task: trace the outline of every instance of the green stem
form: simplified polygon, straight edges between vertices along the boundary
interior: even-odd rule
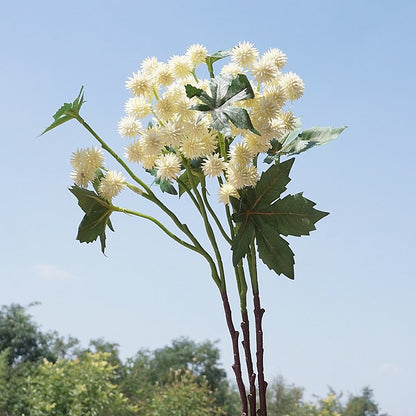
[[[111,206],[111,210],[116,212],[120,212],[132,215],[146,219],[154,223],[155,224],[170,237],[177,242],[183,246],[193,251],[200,253],[200,250],[196,247],[186,242],[180,238],[175,234],[169,230],[159,221],[153,217],[136,211],[115,206]]]
[[[206,212],[204,202],[198,190],[194,180],[192,171],[189,162],[185,160],[187,174],[192,188],[197,200],[200,207],[200,211],[208,237],[214,250],[215,255],[219,269],[219,273],[222,284],[221,291],[225,291],[226,286],[224,269],[221,254],[216,241],[215,235],[213,231]]]
[[[101,144],[102,148],[112,155],[122,167],[123,167],[133,180],[145,189],[148,194],[153,194],[149,187],[139,178],[133,172],[118,154],[107,145],[104,140],[99,137],[98,135],[81,116],[77,115],[75,117],[80,124],[89,131],[96,140]]]
[[[154,203],[164,212],[168,215],[177,227],[186,235],[187,235],[192,242],[199,250],[198,252],[208,261],[211,271],[212,278],[220,290],[224,287],[222,280],[223,271],[219,276],[215,263],[210,255],[200,244],[196,238],[185,224],[182,223],[177,217],[166,205],[162,203],[145,183],[135,175],[127,165],[118,155],[115,151],[114,152],[83,119],[78,113],[74,116],[80,124],[90,132],[97,141],[101,144],[102,148],[112,155],[115,160],[123,167],[133,180],[145,189],[147,193],[143,193],[142,196]]]
[[[209,203],[207,196],[206,184],[205,183],[205,177],[202,183],[202,196],[205,204],[208,210],[215,222],[220,232],[226,241],[231,245],[232,243],[232,239],[228,236],[221,223],[218,217],[212,207]]]

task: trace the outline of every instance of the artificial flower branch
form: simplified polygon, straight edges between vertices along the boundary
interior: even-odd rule
[[[65,104],[55,113],[53,122],[42,134],[72,119],[76,119],[102,146],[133,180],[135,184],[128,183],[121,173],[104,168],[104,158],[102,150],[94,147],[75,151],[71,157],[73,185],[70,189],[84,213],[77,235],[78,241],[88,243],[99,239],[104,253],[107,227],[114,231],[110,217],[115,212],[136,216],[152,222],[178,244],[199,254],[208,262],[213,280],[219,290],[233,350],[233,368],[240,397],[242,416],[267,416],[266,397],[267,384],[264,372],[264,346],[262,322],[264,311],[260,303],[257,257],[272,271],[294,279],[294,256],[285,237],[307,235],[315,229],[315,223],[328,214],[314,209],[315,204],[300,194],[282,196],[290,179],[289,175],[294,158],[284,159],[335,139],[346,128],[316,127],[302,131],[299,119],[292,113],[292,103],[303,95],[304,83],[294,72],[282,72],[288,58],[277,48],[268,49],[262,56],[250,42],[241,42],[233,48],[211,54],[201,45],[192,45],[185,54],[173,56],[166,64],[153,57],[143,61],[141,68],[128,79],[126,86],[133,96],[126,101],[126,115],[119,123],[119,134],[129,141],[124,160],[81,118],[80,109],[84,102],[83,87],[74,102]],[[189,228],[129,166],[136,163],[154,176],[153,184],[158,185],[163,193],[173,195],[187,195],[201,217],[210,248],[206,250]],[[240,304],[242,342],[247,374],[243,377],[240,354],[239,333],[235,327],[228,295],[226,269],[218,240],[220,234],[232,252],[232,263]],[[183,239],[151,215],[113,205],[112,200],[126,187],[157,206],[189,241]],[[219,201],[226,207],[223,221],[210,204],[207,177],[217,178]],[[251,285],[255,336],[251,341],[247,294]],[[196,74],[196,67],[206,65],[210,79],[200,79]],[[231,58],[216,76],[213,63]],[[256,370],[251,347],[255,348]],[[224,229],[224,221],[228,224],[229,232]]]

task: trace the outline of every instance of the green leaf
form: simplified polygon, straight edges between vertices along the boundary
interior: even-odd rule
[[[307,235],[315,229],[315,223],[328,214],[314,209],[315,203],[303,197],[302,193],[281,198],[281,194],[286,190],[286,185],[290,181],[289,174],[294,160],[293,158],[284,162],[270,166],[268,170],[264,172],[254,188],[245,188],[239,191],[240,199],[229,198],[234,211],[232,217],[233,221],[239,224],[237,235],[234,237],[232,246],[233,254],[233,263],[235,267],[247,253],[254,233],[260,258],[271,269],[280,274],[284,274],[293,280],[294,276],[293,266],[294,262],[293,254],[288,243],[281,237],[290,235],[295,236]]]
[[[177,191],[170,181],[157,177],[157,170],[155,169],[150,169],[152,170],[147,170],[151,175],[155,177],[153,184],[159,185],[160,188],[162,192],[167,193],[173,195],[177,195],[178,193]]]
[[[254,224],[248,216],[246,216],[246,221],[242,222],[234,239],[232,244],[233,258],[232,256],[234,268],[236,267],[243,257],[248,253],[249,249],[254,233],[255,229]]]
[[[329,214],[315,209],[315,203],[303,197],[302,192],[294,195],[288,195],[282,199],[278,200],[269,207],[261,211],[252,213],[253,217],[262,228],[271,228],[286,236],[290,235],[295,236],[309,235],[311,231],[315,230],[315,223]]]
[[[212,121],[211,127],[227,137],[231,137],[231,127],[230,122],[234,124],[236,127],[249,130],[256,134],[260,134],[254,127],[246,110],[234,106],[235,102],[255,97],[254,93],[247,77],[243,74],[239,74],[235,77],[228,75],[220,75],[210,80],[209,85],[211,96],[204,91],[189,84],[185,88],[189,98],[198,97],[204,104],[198,104],[192,107],[192,109],[211,115]]]
[[[295,119],[295,125],[293,129],[289,131],[278,140],[273,138],[271,141],[271,148],[267,151],[268,156],[264,160],[264,162],[269,164],[277,160],[281,157],[282,153],[281,149],[288,143],[295,139],[298,135],[301,130],[301,121],[300,117]]]
[[[89,243],[95,241],[99,236],[101,245],[101,251],[104,253],[106,245],[105,243],[106,239],[105,231],[107,226],[114,232],[110,219],[110,216],[113,211],[111,210],[110,206],[106,200],[102,199],[99,195],[92,191],[73,185],[69,190],[78,199],[78,204],[85,213],[85,214],[79,226],[77,236],[77,241]]]
[[[54,121],[51,125],[44,130],[40,135],[42,135],[60,125],[74,118],[79,115],[79,110],[80,112],[81,107],[85,101],[84,100],[83,86],[82,86],[78,95],[76,99],[71,103],[66,103],[58,109],[58,111],[53,115]]]
[[[337,138],[346,128],[346,126],[336,128],[328,127],[315,127],[305,130],[301,133],[293,140],[284,144],[281,150],[281,153],[287,155],[292,155],[299,154],[315,146],[325,144]]]
[[[289,243],[278,235],[273,229],[266,227],[265,228],[261,227],[256,232],[256,239],[259,256],[264,263],[272,270],[279,274],[283,274],[289,278],[294,280],[294,252],[289,248]]]
[[[213,67],[213,63],[219,60],[227,57],[231,55],[232,49],[228,49],[223,51],[222,50],[215,53],[206,57],[205,61],[206,61],[211,78],[214,78]]]
[[[256,204],[261,204],[262,206],[266,206],[276,200],[286,189],[286,185],[290,182],[289,173],[294,162],[294,157],[281,163],[270,166],[270,168],[263,172],[255,188]]]

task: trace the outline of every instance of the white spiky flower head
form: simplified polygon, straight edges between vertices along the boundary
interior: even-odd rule
[[[174,179],[180,175],[181,169],[181,158],[173,153],[168,153],[159,156],[155,162],[155,166],[157,170],[157,177],[166,180],[170,180]]]
[[[157,69],[159,64],[157,57],[153,56],[154,57],[147,57],[141,64],[141,68],[144,74],[152,75]]]
[[[186,55],[189,59],[194,67],[195,67],[200,64],[205,62],[205,60],[208,54],[207,49],[202,45],[198,44],[194,44],[189,47],[186,53]]]
[[[292,72],[288,72],[282,76],[280,82],[286,92],[288,99],[292,101],[299,99],[303,94],[305,86],[302,79],[296,74]]]
[[[141,163],[142,157],[143,159],[144,153],[143,148],[141,140],[135,140],[134,142],[127,146],[126,145],[125,152],[125,156],[128,161],[136,163]]]
[[[253,154],[244,142],[239,142],[234,145],[229,151],[229,163],[237,167],[244,167],[250,164],[253,156]]]
[[[217,153],[209,155],[208,155],[202,164],[202,169],[205,176],[215,177],[219,177],[223,172],[226,169],[227,165],[223,157],[222,157]]]
[[[145,118],[152,113],[152,106],[150,102],[146,98],[142,96],[136,96],[128,99],[125,105],[125,110],[128,116],[137,119]]]
[[[230,62],[222,67],[221,72],[222,74],[233,75],[231,76],[236,76],[240,73],[244,72],[244,68],[240,65],[235,62]]]
[[[173,147],[178,147],[182,138],[184,133],[184,129],[180,119],[177,117],[175,117],[170,120],[166,121],[163,127],[161,127],[160,132],[166,145]]]
[[[271,48],[266,52],[264,53],[263,57],[272,60],[275,65],[279,70],[283,68],[285,65],[287,61],[287,56],[279,49],[275,48]]]
[[[78,150],[72,154],[70,161],[73,168],[72,172],[70,174],[71,179],[73,180],[75,184],[79,186],[84,188],[88,187],[89,182],[94,180],[96,170],[101,167],[104,161],[104,157],[102,151],[94,146],[90,148]]]
[[[262,135],[260,136],[250,132],[244,136],[244,141],[248,149],[251,153],[256,155],[258,154],[267,152],[268,150],[271,146],[270,142],[270,138],[266,137]]]
[[[70,174],[70,176],[74,183],[78,186],[83,188],[87,188],[90,181],[93,181],[95,177],[95,171],[87,171],[79,169],[73,169]]]
[[[157,68],[154,73],[154,81],[157,86],[159,86],[159,85],[163,87],[170,85],[174,80],[175,79],[171,69],[166,63],[159,63],[158,67]]]
[[[273,60],[263,56],[262,58],[252,64],[250,71],[257,83],[266,83],[272,81],[279,73],[278,69],[274,63]]]
[[[290,131],[294,129],[296,126],[296,119],[292,111],[285,111],[287,112],[282,112],[280,113],[278,118],[286,131]]]
[[[173,74],[179,79],[183,79],[188,77],[191,73],[193,69],[193,66],[191,61],[188,56],[184,55],[174,55],[169,59],[168,64]]]
[[[125,184],[125,179],[120,172],[114,171],[108,171],[105,176],[101,178],[98,190],[99,195],[105,199],[110,200],[114,197],[118,195],[126,185]]]
[[[128,117],[123,117],[118,124],[118,130],[119,134],[123,137],[133,138],[137,136],[140,132],[142,125],[140,121],[131,116],[126,116]]]
[[[252,165],[237,168],[231,165],[228,165],[227,172],[227,182],[231,184],[235,189],[241,189],[247,186],[255,186],[259,178],[259,173],[256,167]]]
[[[138,96],[142,96],[148,97],[152,95],[153,91],[153,85],[152,76],[144,72],[138,71],[137,73],[133,73],[133,76],[128,78],[126,82],[126,88],[130,90],[134,95]]]
[[[231,184],[227,182],[223,184],[220,186],[218,194],[219,198],[219,201],[223,203],[224,204],[229,204],[230,202],[230,197],[239,198],[239,194],[236,188]]]
[[[143,153],[146,155],[157,155],[160,151],[164,145],[163,135],[161,134],[159,129],[155,127],[149,128],[142,131],[141,146],[142,144]]]
[[[156,113],[158,117],[162,120],[168,120],[173,117],[176,111],[176,103],[168,96],[163,96],[163,97],[156,101]]]
[[[70,162],[74,169],[83,170],[90,170],[94,171],[100,167],[101,167],[104,161],[104,156],[100,148],[94,147],[84,149],[80,149],[75,152],[73,152],[71,157]]]
[[[244,67],[248,66],[249,67],[257,60],[259,55],[258,50],[254,46],[254,44],[247,42],[239,42],[239,44],[232,49],[231,56],[231,61],[244,68]]]

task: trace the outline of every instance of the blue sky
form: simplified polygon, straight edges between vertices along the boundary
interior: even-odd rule
[[[261,288],[265,313],[266,379],[280,374],[312,393],[325,394],[328,386],[356,394],[364,385],[371,385],[383,410],[394,416],[415,416],[414,377],[416,370],[414,239],[415,230],[415,140],[411,122],[414,117],[415,5],[409,1],[329,1],[191,2],[91,1],[68,3],[20,1],[3,5],[0,26],[0,73],[2,140],[0,171],[3,185],[0,291],[0,304],[42,302],[31,311],[42,327],[78,337],[84,342],[99,337],[119,343],[123,357],[131,356],[141,347],[157,348],[168,344],[173,338],[184,335],[197,341],[218,339],[225,367],[231,367],[231,352],[219,297],[203,261],[174,244],[150,224],[123,216],[113,217],[116,232],[108,236],[107,258],[102,255],[97,244],[81,245],[74,238],[82,214],[66,187],[71,186],[69,156],[76,148],[91,146],[94,140],[75,123],[69,123],[41,138],[36,137],[52,120],[51,116],[63,102],[74,99],[81,85],[85,86],[84,118],[120,152],[125,143],[116,132],[128,93],[123,84],[144,58],[155,55],[161,60],[183,53],[192,43],[202,43],[212,52],[231,47],[242,40],[252,41],[261,52],[276,46],[288,55],[287,69],[298,73],[306,83],[305,95],[293,108],[302,118],[304,127],[349,125],[338,141],[296,157],[288,190],[292,193],[302,191],[322,209],[331,213],[310,237],[290,240],[296,255],[295,282],[272,274],[266,267],[261,268]],[[188,223],[194,224],[195,217],[187,207],[174,203]],[[138,201],[121,196],[120,202],[133,205]]]

